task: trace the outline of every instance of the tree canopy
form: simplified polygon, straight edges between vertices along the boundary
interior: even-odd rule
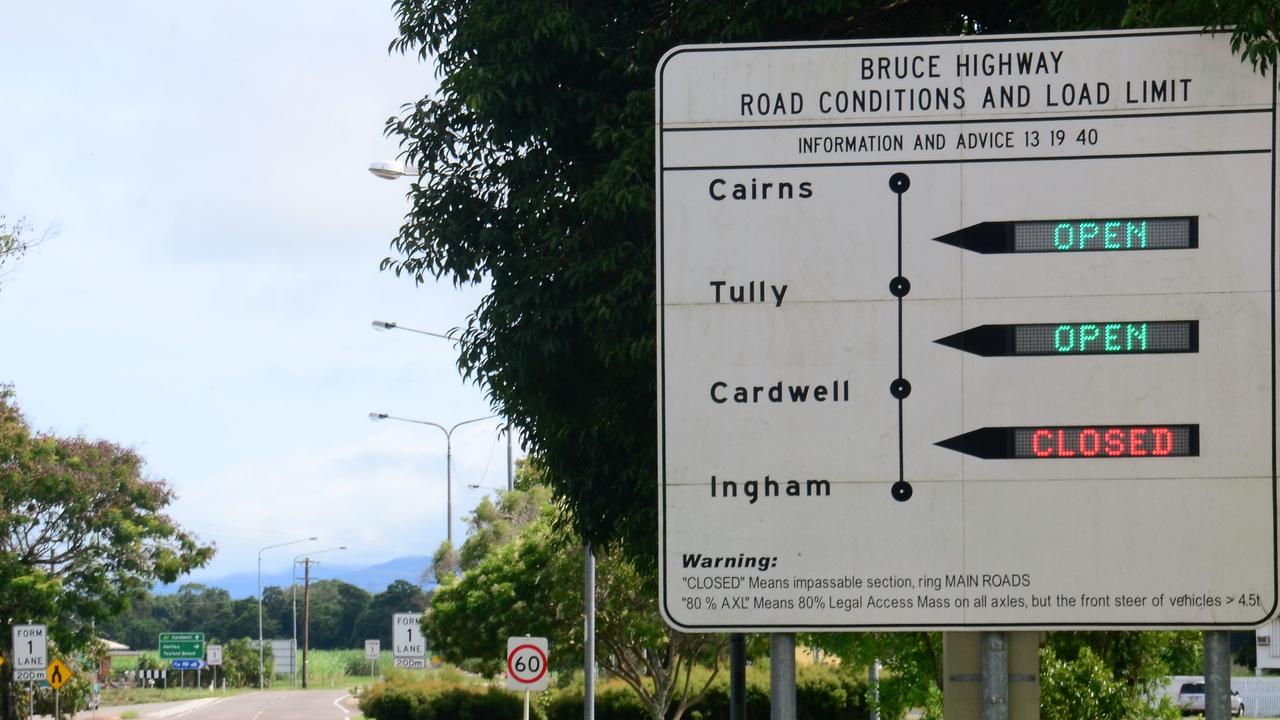
[[[578,534],[597,544],[620,538],[634,558],[651,565],[657,547],[653,116],[654,67],[665,50],[684,43],[746,42],[1072,30],[1163,25],[1235,26],[1231,42],[1262,72],[1274,67],[1279,20],[1275,0],[1101,0],[932,2],[925,0],[828,0],[566,3],[543,0],[394,0],[400,34],[390,47],[435,62],[440,91],[410,103],[386,127],[423,174],[410,190],[412,206],[383,266],[421,282],[432,277],[460,284],[489,281],[492,288],[461,332],[460,369],[487,387],[498,410],[523,430],[528,448],[547,463],[552,488],[567,502]]]
[[[108,442],[31,433],[8,388],[0,388],[0,652],[10,658],[12,625],[31,622],[48,624],[52,645],[64,652],[86,650],[95,640],[95,624],[125,610],[131,600],[144,594],[156,581],[169,582],[209,561],[214,551],[162,513],[174,497],[164,482],[144,478],[142,459],[136,452]],[[0,682],[0,717],[16,718],[11,673],[4,673]]]

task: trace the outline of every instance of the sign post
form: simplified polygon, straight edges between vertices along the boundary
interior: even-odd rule
[[[506,660],[508,689],[525,691],[524,706],[524,720],[529,720],[530,691],[544,691],[549,684],[548,667],[548,642],[546,637],[508,637]]]
[[[201,660],[205,655],[204,634],[191,632],[159,633],[159,656],[161,660]]]
[[[421,613],[395,613],[393,617],[393,665],[398,668],[411,669],[424,669],[426,665],[426,643],[421,631]]]
[[[660,608],[669,625],[689,633],[907,630],[966,631],[1254,627],[1275,615],[1280,595],[1277,555],[1276,386],[1277,89],[1239,60],[1225,36],[1180,30],[681,47],[664,55],[656,74],[660,575]]]
[[[43,679],[48,661],[47,655],[48,637],[47,626],[42,624],[13,625],[12,633],[13,663],[14,683],[27,682],[29,698],[29,716],[34,716],[34,682]]]
[[[370,661],[371,674],[372,678],[377,676],[376,664],[380,655],[380,640],[376,639],[367,639],[364,644],[365,650],[365,658]]]
[[[217,682],[217,669],[222,663],[222,646],[211,644],[206,647],[206,664],[212,668],[212,686],[216,688]]]
[[[692,632],[942,629],[1227,628],[1256,626],[1274,615],[1277,603],[1275,367],[1276,87],[1232,54],[1227,38],[1186,30],[675,48],[657,67],[661,609],[670,625]]]
[[[60,717],[60,690],[66,683],[70,681],[72,674],[67,665],[57,658],[54,658],[46,668],[45,679],[54,690],[55,702],[55,718]]]

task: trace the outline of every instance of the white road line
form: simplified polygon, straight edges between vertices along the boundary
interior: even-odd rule
[[[141,716],[145,718],[176,718],[181,717],[196,711],[224,701],[227,698],[204,698],[190,701],[183,704],[153,713],[148,713]]]
[[[342,704],[342,701],[351,696],[348,694],[340,697],[334,700],[333,704],[344,714],[344,717],[348,717],[350,715],[350,711]]]

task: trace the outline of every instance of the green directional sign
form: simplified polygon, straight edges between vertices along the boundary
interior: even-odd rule
[[[205,650],[204,633],[159,633],[159,655],[161,660],[184,659],[203,659]]]

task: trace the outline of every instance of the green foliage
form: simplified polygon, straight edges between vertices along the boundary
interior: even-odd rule
[[[252,640],[246,637],[223,642],[223,664],[218,672],[221,679],[225,679],[228,687],[256,687],[258,678],[258,653]],[[265,653],[263,660],[269,677],[274,664],[270,653]]]
[[[142,474],[143,459],[135,452],[108,442],[31,433],[8,388],[0,388],[0,500],[0,652],[8,656],[14,622],[47,622],[53,643],[67,653],[89,649],[96,640],[95,624],[123,611],[157,581],[169,582],[207,562],[214,551],[174,524],[163,512],[174,496],[163,482],[146,479]],[[0,678],[0,717],[13,718],[17,712],[10,673]]]
[[[963,2],[832,0],[565,3],[549,0],[393,0],[400,33],[390,48],[434,61],[439,91],[409,104],[385,128],[423,173],[409,192],[413,204],[383,266],[421,282],[432,277],[465,284],[487,281],[492,287],[462,331],[459,367],[487,387],[499,412],[523,429],[529,450],[545,460],[554,492],[566,501],[580,536],[600,546],[619,538],[634,561],[651,568],[656,540],[656,463],[653,96],[654,69],[664,51],[683,43],[749,42],[1136,27],[1157,24],[1234,25],[1232,44],[1261,70],[1275,63],[1278,6],[1274,0],[974,0]]]
[[[881,662],[883,671],[879,685],[879,706],[882,717],[888,720],[904,717],[910,708],[924,708],[926,720],[941,719],[942,637],[940,633],[903,632],[899,633],[862,633],[816,634],[801,636],[803,642],[823,649],[840,657],[846,666],[865,668],[877,660]]]
[[[1146,720],[1152,718],[1175,718],[1178,714],[1165,699],[1155,703],[1116,675],[1108,665],[1087,646],[1081,646],[1076,656],[1071,660],[1060,658],[1052,646],[1041,650],[1041,720]]]
[[[376,720],[504,720],[520,716],[523,709],[523,698],[520,694],[493,687],[481,689],[429,680],[425,681],[395,681],[377,684],[362,696],[359,704],[361,712],[368,718]]]
[[[32,227],[23,217],[15,221],[7,221],[5,214],[0,214],[0,279],[8,274],[14,265],[33,247],[48,238],[51,233],[45,233],[42,237],[32,238]]]
[[[796,706],[798,720],[825,720],[832,718],[856,720],[870,716],[866,701],[867,686],[865,680],[855,677],[846,669],[815,665],[802,665],[797,668]],[[652,717],[633,689],[616,681],[601,684],[596,693],[596,717],[624,720],[648,720]],[[727,677],[719,676],[712,684],[705,698],[686,712],[690,720],[729,720],[729,685]],[[767,718],[770,714],[770,695],[768,670],[754,664],[748,669],[746,691],[746,716],[752,718]],[[579,682],[570,686],[553,690],[545,706],[547,720],[574,720],[583,716],[583,688]]]
[[[98,623],[98,633],[134,648],[155,647],[159,633],[172,631],[203,632],[207,641],[231,637],[257,637],[257,600],[253,597],[233,600],[225,590],[192,583],[181,586],[176,593],[164,595],[148,594],[135,599],[127,611]],[[311,583],[310,644],[311,649],[348,649],[362,646],[365,639],[380,639],[384,647],[390,647],[390,617],[396,612],[423,610],[426,604],[426,595],[420,587],[403,580],[394,581],[385,591],[372,595],[360,588],[338,580],[325,579]],[[263,593],[264,637],[269,638],[289,638],[293,632],[294,599],[292,589],[268,586]],[[298,634],[301,647],[304,601],[301,579],[296,592]]]
[[[650,720],[650,715],[634,691],[623,684],[615,682],[598,684],[595,697],[595,709],[597,717],[613,720]],[[579,720],[584,717],[584,690],[580,684],[575,687],[553,692],[545,705],[546,720]]]
[[[546,493],[529,487],[503,495],[499,507],[529,508],[527,495],[540,500],[537,518],[522,525],[512,540],[492,547],[493,535],[480,537],[486,548],[481,559],[451,583],[438,588],[423,624],[434,650],[450,662],[464,664],[488,675],[501,671],[506,638],[515,635],[539,635],[555,639],[551,652],[552,665],[563,669],[582,665],[582,586],[583,548],[558,518],[558,508],[545,502]],[[691,676],[691,665],[699,662],[717,668],[724,640],[720,636],[688,635],[671,630],[659,617],[656,606],[657,590],[652,578],[644,576],[622,553],[608,549],[599,553],[596,589],[598,658],[602,665],[633,688],[655,719],[671,711],[677,718],[685,706],[696,701],[711,675]]]

